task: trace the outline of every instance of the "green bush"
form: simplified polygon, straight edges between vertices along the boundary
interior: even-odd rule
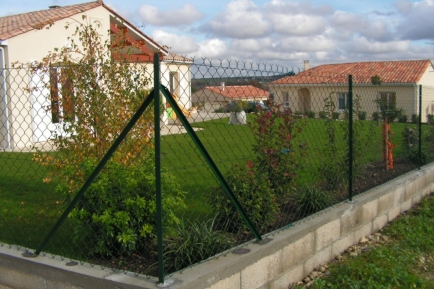
[[[164,254],[165,258],[166,268],[169,272],[174,272],[197,263],[224,251],[231,248],[235,245],[235,240],[231,235],[215,229],[215,222],[217,218],[206,221],[200,221],[196,220],[190,221],[182,219],[174,228],[172,236],[165,240],[165,250]]]
[[[144,164],[140,167],[127,167],[120,163],[109,162],[103,170],[91,185],[80,200],[70,216],[75,225],[75,240],[85,237],[89,240],[88,245],[91,254],[106,256],[122,256],[129,255],[139,250],[146,250],[149,243],[156,234],[156,223],[155,178],[153,163]],[[172,210],[185,206],[183,200],[184,194],[174,177],[167,173],[162,173],[163,208],[165,216],[165,226],[170,228],[179,221]],[[87,160],[84,165],[85,173],[89,174],[95,168],[95,162]]]
[[[412,114],[412,118],[411,119],[412,123],[418,123],[419,119],[419,115],[417,114]]]
[[[332,115],[333,119],[338,120],[340,117],[340,113],[338,112],[333,112]]]
[[[326,119],[327,117],[327,112],[325,111],[320,111],[319,114],[319,118],[322,119]]]
[[[419,159],[419,147],[418,149],[419,139],[418,130],[413,128],[407,127],[406,127],[402,133],[402,137],[404,152],[408,160],[416,164],[419,164],[419,160],[422,164],[426,163],[427,156],[425,152],[422,151],[420,156],[420,161]]]
[[[269,181],[266,177],[261,176],[253,163],[249,161],[244,167],[236,164],[228,174],[227,181],[237,199],[248,215],[252,223],[261,231],[267,228],[274,221],[278,211],[278,205]],[[216,223],[219,229],[224,229],[230,232],[238,232],[248,228],[242,217],[238,212],[233,204],[222,188],[210,195],[211,205],[217,217]]]
[[[379,121],[380,117],[380,116],[379,112],[373,112],[372,115],[372,120],[377,121]]]
[[[313,119],[311,118],[315,118],[315,112],[310,110],[308,111],[306,111],[306,113],[307,117]]]
[[[329,192],[323,191],[320,188],[307,185],[297,189],[295,196],[295,202],[297,210],[300,216],[306,216],[311,215],[326,208],[330,207],[333,203],[333,198],[331,197]]]
[[[398,116],[398,122],[403,123],[407,123],[408,119],[407,115],[405,114],[400,114],[402,115]]]
[[[361,120],[366,120],[367,116],[367,112],[365,111],[359,111],[358,114],[358,119]]]
[[[434,115],[432,114],[428,114],[427,117],[427,123],[429,124],[433,124],[434,122]]]

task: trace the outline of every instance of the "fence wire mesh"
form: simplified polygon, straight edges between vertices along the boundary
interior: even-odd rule
[[[361,83],[355,77],[353,87],[353,135],[349,129],[349,79],[330,84],[315,80],[327,75],[306,78],[301,69],[234,61],[176,58],[161,62],[160,83],[167,88],[251,221],[262,236],[289,226],[300,220],[434,160],[433,87],[373,82]],[[233,248],[253,240],[254,236],[223,188],[220,181],[173,109],[161,94],[161,136],[154,135],[153,108],[149,107],[105,165],[45,248],[45,252],[106,267],[156,276],[158,259],[156,205],[154,140],[158,136],[161,140],[162,187],[163,215],[163,248],[164,274],[170,274],[211,258],[228,253]],[[154,82],[151,65],[129,63],[122,76],[112,75],[102,67],[62,67],[6,69],[2,70],[0,123],[1,203],[0,242],[37,249],[95,168],[151,90]],[[78,86],[73,77],[89,80]],[[348,155],[351,142],[353,154]]]

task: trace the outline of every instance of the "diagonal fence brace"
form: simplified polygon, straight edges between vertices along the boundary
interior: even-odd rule
[[[258,231],[253,223],[252,223],[244,209],[241,205],[223,176],[212,159],[200,140],[188,121],[170,92],[164,85],[160,85],[160,90],[173,109],[191,138],[210,167],[212,171],[219,181],[227,195],[230,199],[233,204],[241,215],[243,219],[258,242],[263,241]]]

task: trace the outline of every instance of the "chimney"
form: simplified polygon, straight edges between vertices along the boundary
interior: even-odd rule
[[[310,69],[310,65],[309,60],[304,60],[304,70],[306,71]]]
[[[221,90],[224,91],[225,89],[225,82],[222,81],[221,84]]]
[[[50,8],[48,9],[52,9],[58,8],[62,7],[58,5],[53,5],[48,7]]]

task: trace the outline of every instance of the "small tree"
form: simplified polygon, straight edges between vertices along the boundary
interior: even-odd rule
[[[62,132],[54,135],[54,144],[58,151],[53,154],[39,152],[35,154],[35,160],[52,168],[50,175],[45,178],[46,183],[54,180],[58,183],[57,190],[63,193],[67,202],[79,189],[147,96],[146,88],[150,82],[144,65],[130,61],[131,49],[124,33],[109,36],[103,41],[97,31],[99,23],[86,23],[86,16],[83,16],[84,23],[78,23],[74,32],[68,40],[72,44],[70,48],[57,48],[33,67],[33,72],[51,76],[44,84],[50,92],[51,110],[54,120]],[[153,170],[153,110],[149,109],[139,120],[104,169],[79,202],[71,215],[76,225],[76,238],[98,236],[98,241],[89,242],[90,252],[105,255],[129,254],[141,248],[155,235],[155,178]],[[164,204],[168,216],[165,221],[168,225],[178,221],[171,209],[183,205],[183,193],[171,175],[163,174],[163,182],[165,187]],[[115,59],[114,54],[125,55],[124,59]]]

